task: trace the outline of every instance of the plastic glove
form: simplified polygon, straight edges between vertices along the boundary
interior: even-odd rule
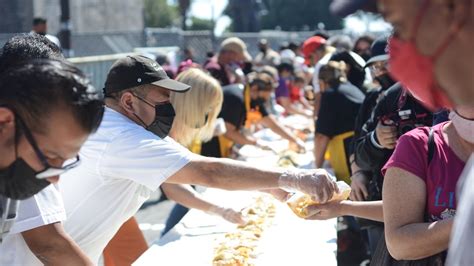
[[[234,210],[230,208],[227,208],[215,206],[210,208],[207,212],[212,214],[217,215],[230,222],[233,223],[242,225],[246,223],[241,213]]]
[[[292,172],[288,171],[282,174],[279,178],[279,186],[284,189],[297,190],[302,192],[313,197],[317,202],[324,203],[331,199],[334,193],[340,193],[336,183],[326,170],[322,169],[316,169],[314,170],[300,171],[296,172]]]

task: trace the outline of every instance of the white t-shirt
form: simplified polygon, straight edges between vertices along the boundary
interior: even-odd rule
[[[465,167],[457,186],[459,198],[451,236],[446,265],[450,266],[465,265],[474,265],[474,254],[471,246],[474,235],[474,155],[473,153]]]
[[[142,127],[116,111],[106,108],[103,120],[97,132],[91,136],[81,148],[80,155],[82,163],[75,169],[68,172],[61,177],[59,184],[63,197],[68,219],[64,224],[66,231],[92,260],[97,263],[103,250],[122,224],[137,212],[139,208],[160,185],[168,178],[184,167],[191,159],[193,154],[170,138],[162,139]]]
[[[333,54],[332,53],[328,53],[320,59],[317,63],[314,68],[313,77],[313,81],[312,79],[313,85],[314,93],[320,93],[319,78],[319,74],[321,67],[327,64]]]
[[[9,233],[5,235],[3,241],[0,246],[0,265],[43,265],[30,250],[22,237],[21,233],[41,226],[64,221],[66,218],[66,214],[58,188],[54,185],[49,185],[37,194],[25,200],[21,201],[15,222]]]

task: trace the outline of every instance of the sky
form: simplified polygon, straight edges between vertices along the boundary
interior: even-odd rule
[[[231,21],[227,16],[220,16],[227,5],[228,0],[193,0],[189,15],[205,19],[211,19],[213,15],[213,9],[214,11],[214,15],[216,19],[216,28],[214,33],[219,36],[223,33],[226,28],[230,25]],[[387,30],[390,26],[386,23],[381,20],[369,22],[362,20],[355,16],[351,16],[346,19],[346,25],[350,30],[358,33],[362,33],[368,30],[375,31],[380,31]]]
[[[216,19],[216,25],[215,34],[220,36],[231,22],[227,16],[219,17],[227,5],[228,1],[226,0],[193,0],[192,5],[190,11],[190,15],[200,18],[207,19],[211,19],[213,10],[214,8],[214,15]]]

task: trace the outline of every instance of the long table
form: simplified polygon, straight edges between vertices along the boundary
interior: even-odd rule
[[[255,266],[296,265],[302,266],[309,265],[337,265],[336,257],[337,239],[336,219],[324,221],[309,221],[296,217],[285,203],[275,201],[276,207],[276,215],[271,226],[264,231],[258,246],[259,253],[255,262]],[[197,210],[190,210],[186,216],[170,231],[150,247],[133,265],[138,266],[152,265],[181,266],[185,265],[202,266],[212,265],[214,250],[219,242],[223,240],[225,233],[235,231],[236,225],[230,223],[219,217],[209,215]],[[215,189],[207,189],[203,194],[206,198],[225,206],[241,209],[250,205],[259,192],[232,192]],[[243,147],[243,160],[253,165],[262,165],[271,166],[276,164],[279,156],[270,151],[256,152],[250,147]],[[312,144],[310,140],[307,144],[307,153],[298,157],[303,169],[312,167]],[[275,141],[271,133],[263,132],[264,137],[273,141],[277,148],[286,145],[280,140]]]

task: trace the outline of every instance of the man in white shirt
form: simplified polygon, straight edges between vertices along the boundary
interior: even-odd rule
[[[35,256],[30,250],[29,245],[34,245],[35,239],[33,235],[39,233],[29,230],[42,227],[43,233],[47,231],[58,230],[64,232],[60,225],[66,218],[66,214],[62,202],[61,195],[56,187],[52,184],[30,198],[21,202],[17,216],[13,225],[8,234],[6,234],[0,246],[0,265],[28,265],[31,260],[37,260]],[[54,238],[54,235],[44,234],[44,237]],[[26,234],[27,243],[23,235]],[[21,251],[21,257],[19,252],[17,251]],[[58,242],[56,244],[62,244]]]
[[[169,79],[161,67],[152,60],[141,56],[130,56],[117,61],[109,72],[105,86],[106,100],[107,106],[102,123],[97,133],[90,137],[80,152],[82,163],[78,168],[62,177],[59,184],[63,197],[68,219],[64,224],[66,231],[96,264],[104,248],[123,223],[137,212],[140,206],[163,182],[200,185],[231,190],[246,190],[283,188],[297,190],[314,196],[324,202],[328,200],[338,188],[325,170],[286,172],[278,169],[264,170],[248,166],[244,163],[226,159],[208,158],[193,154],[166,136],[172,124],[174,109],[169,103],[169,91],[185,92],[190,86]]]
[[[11,228],[11,232],[5,236],[0,246],[0,265],[29,265],[28,255],[37,261],[33,253],[49,264],[68,261],[69,265],[84,265],[91,262],[65,233],[60,222],[66,218],[59,192],[47,181],[56,182],[60,174],[78,164],[79,160],[77,154],[90,133],[95,132],[99,125],[104,110],[102,93],[90,86],[83,73],[73,66],[63,61],[59,48],[43,36],[36,34],[23,34],[11,38],[2,48],[2,54],[0,58],[0,140],[0,194],[15,199],[22,199],[15,222]],[[64,163],[69,158],[76,158]]]

